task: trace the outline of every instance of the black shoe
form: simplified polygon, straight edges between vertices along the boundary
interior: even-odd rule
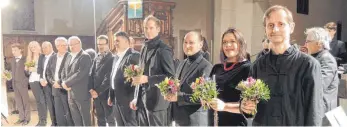
[[[15,110],[10,113],[12,114],[19,114],[19,111],[17,110]]]
[[[19,120],[13,124],[15,124],[16,125],[21,124],[25,121],[23,120]]]
[[[38,121],[40,122],[35,126],[46,126],[47,122],[43,120],[42,121]]]
[[[24,122],[22,124],[23,126],[29,124],[30,121],[26,120],[24,120]]]

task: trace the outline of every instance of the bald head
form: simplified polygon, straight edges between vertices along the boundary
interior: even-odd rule
[[[53,51],[52,44],[50,42],[46,41],[42,43],[42,51],[44,55],[48,55],[52,53]]]
[[[201,37],[200,33],[194,31],[190,31],[192,32],[187,33],[184,38],[184,42],[183,47],[184,52],[187,56],[191,56],[195,54],[201,50],[203,46],[202,38]]]
[[[184,38],[184,40],[189,39],[187,38],[192,39],[190,38],[194,39],[194,41],[201,43],[202,43],[201,33],[200,35],[200,33],[195,31],[190,31],[192,32],[187,33]]]

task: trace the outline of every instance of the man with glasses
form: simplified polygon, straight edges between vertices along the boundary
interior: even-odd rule
[[[115,120],[112,114],[112,107],[107,104],[108,95],[110,86],[110,76],[112,68],[113,58],[112,54],[109,49],[109,40],[107,36],[105,35],[100,35],[97,39],[98,54],[93,63],[91,72],[90,73],[89,91],[94,101],[93,101],[96,111],[97,120],[98,126],[106,126],[106,122],[107,122],[109,126],[115,126]]]
[[[68,50],[68,43],[66,38],[62,37],[58,37],[55,41],[55,45],[58,52],[50,57],[50,58],[47,65],[46,74],[47,81],[51,84],[52,84],[52,94],[54,98],[54,104],[55,116],[57,124],[57,126],[74,126],[73,121],[71,115],[70,109],[68,103],[68,97],[67,92],[66,90],[62,88],[61,84],[62,78],[61,72],[64,70],[64,66],[63,66],[66,61],[66,57],[69,55]]]
[[[86,52],[82,50],[82,42],[77,36],[73,36],[68,39],[68,41],[71,53],[67,56],[64,70],[65,73],[62,79],[62,87],[68,91],[68,100],[71,113],[75,126],[91,126],[90,107],[90,96],[88,87],[89,79],[89,74],[91,66],[91,60],[90,56]]]
[[[315,27],[313,28],[307,29],[305,33],[307,34],[305,47],[307,47],[308,51],[309,55],[310,54],[318,60],[321,66],[321,72],[323,79],[322,84],[323,82],[323,102],[324,112],[327,112],[337,107],[337,99],[339,80],[337,70],[337,66],[335,58],[327,51],[331,48],[329,46],[330,38],[327,31],[326,32],[323,28]],[[330,126],[328,121],[325,117],[323,120],[322,126]]]

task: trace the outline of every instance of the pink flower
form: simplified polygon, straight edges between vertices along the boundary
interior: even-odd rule
[[[169,85],[172,86],[174,85],[174,82],[171,80],[169,80]]]
[[[135,65],[131,65],[131,70],[134,71],[135,71]]]
[[[250,77],[248,78],[247,79],[247,84],[249,87],[256,83],[256,80],[254,78]]]

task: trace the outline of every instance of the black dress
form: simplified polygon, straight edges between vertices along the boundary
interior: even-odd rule
[[[225,102],[239,102],[240,100],[240,96],[241,92],[235,88],[240,81],[245,80],[246,80],[249,74],[251,63],[248,61],[244,61],[236,64],[234,66],[231,70],[226,71],[225,69],[224,71],[224,64],[215,64],[210,74],[211,78],[214,74],[216,79],[217,85],[219,92],[218,98]],[[227,112],[218,112],[218,125],[221,126],[246,126],[247,124],[245,117],[240,114],[231,113]],[[209,114],[210,118],[209,117],[211,125],[213,125],[213,112],[212,110]],[[227,62],[226,67],[227,68],[231,67],[234,63],[228,63]]]

